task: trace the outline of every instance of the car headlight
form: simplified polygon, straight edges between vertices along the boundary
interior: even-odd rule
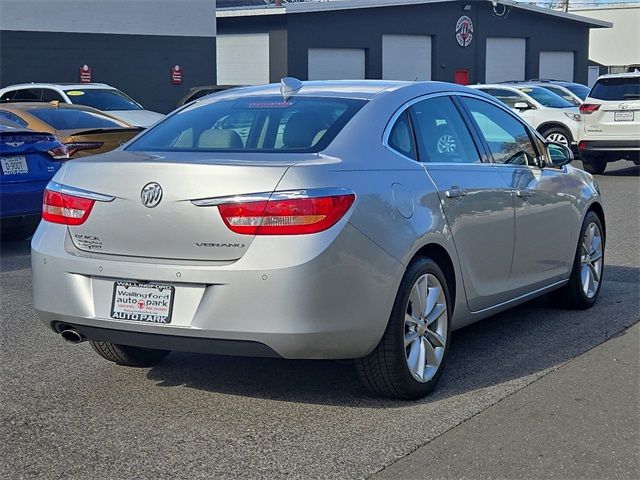
[[[577,122],[579,122],[581,121],[580,114],[574,113],[570,113],[564,112],[565,115],[569,118]]]

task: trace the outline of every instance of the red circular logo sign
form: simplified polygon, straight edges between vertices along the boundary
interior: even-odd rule
[[[459,18],[456,24],[456,39],[458,44],[463,47],[467,47],[472,41],[473,37],[473,23],[469,16],[464,15]]]

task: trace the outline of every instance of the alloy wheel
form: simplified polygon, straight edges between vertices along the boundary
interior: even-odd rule
[[[550,142],[557,143],[562,145],[569,146],[569,142],[567,137],[564,134],[555,132],[557,133],[552,133],[545,138]]]
[[[603,260],[602,245],[602,235],[599,227],[595,222],[591,222],[586,228],[582,239],[581,268],[581,281],[583,292],[587,298],[592,298],[596,295],[601,280]]]
[[[425,274],[418,278],[413,287],[410,294],[405,314],[404,331],[404,343],[407,365],[413,377],[420,382],[426,382],[432,379],[438,371],[444,355],[446,343],[448,316],[446,298],[443,287],[437,277],[431,274]]]

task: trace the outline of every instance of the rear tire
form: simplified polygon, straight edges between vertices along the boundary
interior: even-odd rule
[[[404,399],[419,399],[431,392],[438,382],[442,374],[449,348],[451,308],[447,279],[437,264],[429,258],[419,257],[411,262],[401,282],[387,327],[377,347],[368,355],[356,361],[359,376],[370,392],[377,396]]]
[[[577,249],[569,282],[563,287],[550,293],[549,297],[553,304],[561,308],[581,310],[591,308],[597,300],[601,289],[604,270],[604,251],[606,240],[600,217],[594,212],[590,210],[585,217],[581,229]],[[587,279],[592,278],[598,281],[596,286],[595,282],[592,287],[585,286],[585,274]],[[597,233],[596,240],[588,241],[590,230]]]
[[[606,168],[607,164],[606,160],[596,159],[582,159],[584,170],[591,174],[595,174],[599,175],[603,174]]]
[[[149,367],[157,364],[167,356],[171,352],[167,350],[161,350],[115,344],[104,341],[90,341],[91,346],[95,352],[105,359],[120,365],[134,367]]]

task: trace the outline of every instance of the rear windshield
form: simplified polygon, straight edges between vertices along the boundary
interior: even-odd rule
[[[579,84],[570,84],[566,85],[562,85],[583,100],[587,97],[590,91],[590,89],[586,86]]]
[[[98,113],[72,109],[42,108],[44,109],[30,109],[29,113],[58,130],[77,129],[116,128],[127,128],[128,125]]]
[[[604,78],[597,81],[589,95],[592,98],[603,100],[614,100],[612,101],[640,99],[640,76],[619,78]]]
[[[72,89],[64,91],[72,103],[89,106],[97,109],[106,111],[121,110],[141,110],[142,108],[139,104],[123,93],[118,90],[112,89]]]
[[[574,107],[575,105],[565,99],[546,89],[541,87],[520,87],[517,89],[528,95],[545,107],[556,108],[563,108]]]
[[[282,97],[270,96],[218,101],[202,105],[193,105],[170,116],[133,142],[127,149],[134,151],[174,151],[277,152],[318,152],[326,147],[353,116],[367,102],[363,100],[336,98],[298,97],[284,101]]]

